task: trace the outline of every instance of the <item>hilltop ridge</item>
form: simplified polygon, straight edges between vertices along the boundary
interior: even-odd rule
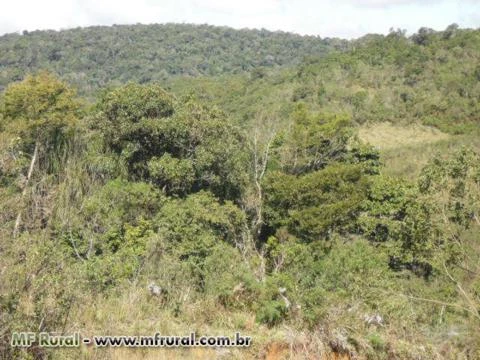
[[[194,76],[239,73],[251,70],[258,66],[275,67],[297,64],[306,56],[322,56],[335,49],[345,49],[349,43],[345,40],[335,39],[325,39],[315,36],[303,36],[296,34],[277,31],[243,29],[238,31],[232,28],[207,25],[175,24],[162,24],[144,25],[129,25],[97,26],[57,31],[51,30],[8,34],[0,37],[0,90],[9,82],[20,80],[26,73],[44,69],[54,72],[84,92],[95,90],[106,85],[123,83],[129,81],[144,83],[163,80],[178,75]]]

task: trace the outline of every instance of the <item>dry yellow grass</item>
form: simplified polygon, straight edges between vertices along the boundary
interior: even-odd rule
[[[467,145],[470,141],[461,137],[446,134],[435,128],[414,124],[407,126],[397,126],[387,122],[360,127],[358,134],[359,138],[380,150],[381,155],[381,159],[384,165],[383,172],[387,175],[406,178],[412,180],[416,178],[421,170],[436,153],[441,152],[449,152],[451,147],[456,148],[461,144],[465,143]]]
[[[385,122],[366,126],[360,127],[358,135],[361,140],[367,142],[381,150],[387,150],[406,146],[431,144],[440,141],[449,139],[450,135],[446,134],[435,128],[416,124],[408,126],[398,126]]]
[[[157,332],[166,335],[187,335],[192,331],[204,335],[224,335],[231,336],[238,330],[241,334],[251,336],[253,341],[252,346],[247,348],[136,348],[118,347],[96,348],[92,346],[82,346],[78,349],[56,349],[51,352],[52,358],[66,360],[74,359],[93,360],[123,360],[158,359],[165,360],[190,359],[194,360],[213,359],[233,359],[244,360],[267,359],[294,359],[348,360],[348,356],[332,352],[320,334],[298,331],[286,325],[272,328],[254,322],[254,315],[245,312],[215,311],[208,302],[201,302],[185,305],[180,315],[176,317],[159,303],[156,298],[149,298],[144,288],[131,286],[118,293],[119,296],[103,297],[87,300],[72,313],[69,326],[65,329],[66,333],[80,332],[82,336],[105,335],[152,335]]]

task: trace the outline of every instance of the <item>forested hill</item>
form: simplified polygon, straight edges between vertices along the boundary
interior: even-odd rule
[[[408,38],[403,31],[393,31],[387,35],[369,35],[351,42],[347,51],[332,51],[325,56],[305,58],[300,64],[277,71],[261,68],[251,73],[234,76],[183,78],[176,78],[171,81],[171,89],[177,93],[195,92],[207,101],[212,102],[242,122],[255,118],[258,114],[267,112],[274,113],[271,117],[287,120],[297,105],[302,104],[314,111],[344,112],[358,124],[388,121],[397,124],[404,123],[422,123],[429,126],[434,126],[447,133],[468,133],[478,131],[480,116],[480,29],[459,29],[454,23],[442,32],[423,28]]]
[[[144,25],[137,24],[79,28],[61,31],[37,31],[20,34],[8,34],[0,37],[0,89],[10,82],[22,79],[25,73],[41,69],[47,69],[58,74],[70,83],[75,85],[84,93],[109,84],[113,81],[122,83],[128,81],[143,83],[165,79],[174,75],[214,75],[247,71],[259,66],[273,67],[291,65],[299,62],[306,56],[327,54],[331,49],[345,48],[348,44],[346,40],[330,39],[263,30],[237,30],[226,27],[182,24]]]

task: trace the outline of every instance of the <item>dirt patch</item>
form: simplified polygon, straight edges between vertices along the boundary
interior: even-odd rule
[[[305,353],[305,348],[302,346],[294,346],[292,349],[288,344],[280,342],[275,342],[268,345],[265,350],[265,354],[263,358],[266,360],[284,360],[288,359],[323,360],[351,360],[351,357],[347,354],[334,352],[324,353],[323,355],[313,352],[311,354]]]
[[[289,357],[290,353],[290,349],[288,345],[288,344],[276,342],[271,344],[267,347],[265,358],[265,360],[275,360],[286,359]]]
[[[347,354],[343,354],[334,352],[334,353],[329,354],[324,356],[325,357],[321,360],[351,360],[351,357]]]

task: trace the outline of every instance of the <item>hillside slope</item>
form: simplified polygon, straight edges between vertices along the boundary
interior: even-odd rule
[[[257,117],[261,112],[277,119],[286,119],[299,104],[305,104],[310,110],[346,114],[359,124],[372,122],[417,123],[437,127],[447,133],[469,133],[478,129],[480,109],[480,30],[461,29],[451,26],[444,31],[435,32],[424,29],[408,38],[402,32],[392,32],[388,35],[370,35],[352,42],[350,50],[339,52],[330,52],[327,56],[306,58],[301,64],[278,71],[265,69],[251,74],[216,78],[176,78],[171,85],[173,92],[189,92],[193,89],[207,101],[215,103],[242,122]]]
[[[120,82],[133,81],[143,83],[165,79],[171,76],[184,75],[192,76],[242,72],[260,66],[272,67],[277,66],[290,65],[300,62],[304,56],[323,55],[334,49],[346,48],[348,42],[344,40],[330,39],[263,30],[235,30],[231,28],[205,25],[172,24],[156,25],[138,25],[100,26],[59,31],[37,31],[20,34],[8,34],[0,37],[0,89],[10,82],[21,79],[25,73],[45,69],[55,72],[71,83],[75,84],[84,93],[106,85],[114,81]]]

